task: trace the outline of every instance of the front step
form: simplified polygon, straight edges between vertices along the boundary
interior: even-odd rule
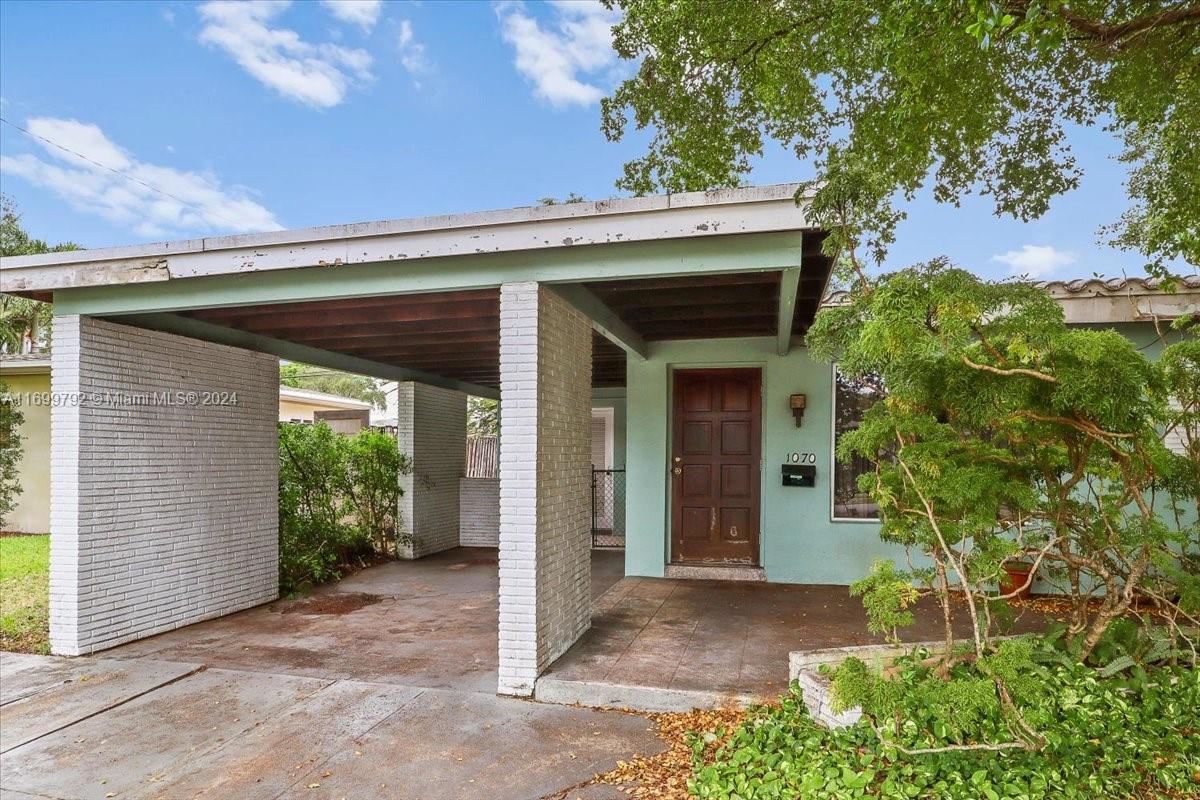
[[[747,707],[767,702],[771,699],[747,694],[715,691],[672,689],[657,687],[611,683],[604,681],[586,681],[566,680],[545,676],[535,682],[534,700],[545,703],[607,709],[616,709],[649,712],[687,712],[695,709],[712,710]]]
[[[758,582],[766,582],[766,576],[765,571],[762,567],[742,565],[686,565],[668,564],[665,570],[664,577],[671,579],[696,580],[712,580]]]

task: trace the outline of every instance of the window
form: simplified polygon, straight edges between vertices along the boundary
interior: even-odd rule
[[[881,380],[876,376],[866,376],[862,378],[850,378],[840,373],[834,366],[834,381],[833,444],[835,452],[832,467],[832,519],[861,520],[875,520],[879,517],[877,504],[868,495],[857,487],[857,480],[860,475],[873,472],[874,468],[870,461],[856,456],[850,463],[843,463],[836,458],[836,448],[843,435],[856,429],[860,423],[866,410],[885,395]]]

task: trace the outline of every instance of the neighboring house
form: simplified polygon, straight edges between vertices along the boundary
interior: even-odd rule
[[[500,398],[500,468],[495,533],[499,548],[499,692],[528,696],[537,677],[591,625],[589,570],[592,466],[625,470],[624,524],[626,574],[847,584],[896,549],[880,540],[870,501],[852,491],[854,470],[834,466],[832,451],[839,432],[853,426],[862,387],[840,387],[833,368],[809,358],[802,339],[825,295],[832,265],[793,185],[513,209],[3,259],[3,290],[55,302],[54,351],[57,392],[149,390],[163,385],[240,392],[241,405],[122,410],[55,407],[54,468],[51,642],[56,653],[90,652],[277,597],[274,432],[277,365],[279,357],[398,381],[399,438],[415,469],[403,500],[416,557],[460,544],[466,395]],[[1200,282],[1168,297],[1142,281],[1053,285],[1073,324],[1114,325],[1153,352],[1149,313],[1172,316],[1196,305]],[[204,469],[208,480],[179,491],[177,475]],[[117,468],[95,469],[113,458],[100,441],[124,442]]]
[[[14,509],[0,520],[0,531],[45,533],[49,530],[51,441],[50,436],[51,409],[50,400],[50,359],[48,355],[35,353],[16,355],[0,354],[0,379],[7,384],[11,397],[25,419],[17,432],[22,439],[22,458],[18,465],[21,493],[17,496]]]
[[[51,383],[51,359],[49,354],[0,355],[0,378],[8,384],[10,392],[25,418],[18,431],[22,439],[22,458],[18,466],[22,491],[16,499],[16,507],[0,521],[0,531],[43,533],[50,529]],[[280,385],[278,408],[280,421],[312,422],[324,418],[335,431],[352,433],[364,427],[372,404],[351,398]]]
[[[305,422],[326,421],[336,432],[353,433],[370,425],[371,403],[341,396],[312,390],[287,386],[279,386],[279,421]]]

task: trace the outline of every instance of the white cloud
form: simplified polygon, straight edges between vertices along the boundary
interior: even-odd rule
[[[224,50],[246,71],[261,82],[286,97],[314,107],[325,108],[340,105],[350,87],[371,79],[372,58],[366,51],[326,43],[316,44],[304,41],[294,30],[269,26],[271,22],[290,5],[290,0],[253,0],[246,2],[227,0],[213,0],[198,7],[205,24],[200,34],[200,40]]]
[[[429,65],[426,59],[424,45],[416,41],[410,21],[406,19],[401,21],[398,37],[398,46],[400,53],[401,64],[411,75],[416,76],[429,71]],[[417,83],[418,89],[421,84]]]
[[[991,260],[1008,266],[1011,274],[1026,276],[1033,278],[1044,278],[1060,268],[1075,263],[1077,258],[1073,252],[1061,251],[1051,246],[1032,245],[1026,244],[1019,250],[1012,250],[992,256]]]
[[[583,79],[614,64],[616,55],[612,48],[611,28],[619,19],[619,15],[594,0],[555,0],[551,4],[554,9],[553,23],[544,28],[541,23],[527,12],[524,2],[501,2],[495,6],[501,25],[502,37],[515,48],[515,65],[518,71],[533,82],[535,95],[558,107],[574,104],[584,106],[597,103],[604,93],[601,88]]]
[[[216,230],[239,232],[277,230],[282,227],[270,211],[250,198],[248,191],[239,187],[223,187],[214,174],[187,171],[140,161],[106,136],[98,126],[68,119],[34,118],[25,123],[28,131],[80,154],[76,156],[38,138],[37,142],[51,159],[45,160],[31,153],[0,157],[0,172],[20,177],[59,196],[78,211],[97,214],[113,222],[130,226],[138,235],[149,236]],[[121,177],[110,170],[117,170],[142,183]],[[148,184],[175,197],[167,197],[143,184]]]
[[[369,32],[377,23],[381,13],[383,5],[383,0],[321,0],[323,6],[334,16],[344,22],[359,25],[365,32]]]

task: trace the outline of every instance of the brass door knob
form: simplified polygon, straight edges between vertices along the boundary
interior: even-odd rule
[[[680,475],[682,471],[680,467],[676,467],[671,471],[676,475]]]

